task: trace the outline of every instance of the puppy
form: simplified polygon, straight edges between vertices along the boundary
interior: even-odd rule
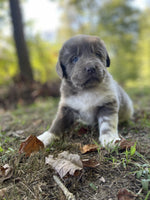
[[[65,43],[60,51],[59,58],[56,68],[58,74],[62,80],[60,91],[61,91],[61,96],[57,114],[49,130],[38,136],[38,139],[42,141],[45,146],[49,145],[53,139],[61,137],[65,130],[69,128],[76,120],[83,120],[86,124],[91,125],[98,123],[99,129],[99,140],[102,146],[110,145],[111,146],[115,145],[115,141],[120,140],[118,133],[118,121],[122,122],[128,120],[133,114],[133,108],[132,101],[124,90],[115,82],[110,74],[107,69],[110,65],[110,59],[103,41],[101,41],[98,37],[94,36],[82,35],[78,35],[74,37],[65,42]]]

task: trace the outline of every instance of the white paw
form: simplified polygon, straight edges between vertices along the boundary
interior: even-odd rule
[[[43,142],[44,146],[45,147],[49,145],[52,141],[55,141],[53,140],[59,137],[57,137],[52,133],[48,131],[45,131],[45,132],[37,137],[39,140]]]
[[[101,135],[99,139],[102,146],[104,147],[108,146],[113,148],[115,146],[115,142],[119,140],[121,140],[118,135],[118,134],[109,133],[107,134]]]

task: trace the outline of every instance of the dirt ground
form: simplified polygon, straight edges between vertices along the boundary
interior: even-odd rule
[[[36,154],[32,155],[28,158],[18,153],[20,143],[28,136],[32,134],[37,136],[47,129],[55,115],[59,99],[53,98],[37,98],[33,104],[24,106],[19,104],[15,109],[8,110],[0,109],[0,165],[2,166],[7,163],[13,168],[13,175],[7,180],[0,182],[0,189],[7,188],[4,197],[0,197],[0,199],[7,200],[65,200],[66,198],[62,191],[53,179],[53,175],[59,176],[49,165],[45,165],[45,157],[51,154],[56,156],[61,152],[66,151],[79,154],[81,158],[94,158],[101,164],[95,168],[85,167],[78,176],[68,176],[62,179],[61,180],[70,192],[74,194],[77,200],[117,200],[117,194],[120,189],[125,188],[133,192],[138,196],[134,199],[141,200],[146,200],[150,199],[150,99],[150,89],[129,89],[128,91],[134,102],[135,111],[134,118],[127,124],[123,124],[119,126],[119,133],[128,140],[137,140],[136,151],[132,154],[130,150],[125,151],[121,151],[117,148],[113,150],[108,149],[104,149],[97,152],[90,152],[86,154],[81,154],[78,144],[92,144],[98,141],[98,131],[96,127],[92,128],[88,127],[80,128],[84,126],[80,124],[75,124],[65,135],[63,139],[52,144],[47,148]]]

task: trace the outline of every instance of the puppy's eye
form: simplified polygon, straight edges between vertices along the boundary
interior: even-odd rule
[[[102,58],[102,55],[100,53],[96,53],[96,55],[98,58]]]
[[[80,59],[76,56],[72,58],[72,63],[75,63]]]

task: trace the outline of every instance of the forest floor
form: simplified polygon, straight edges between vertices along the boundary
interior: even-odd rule
[[[62,140],[56,141],[47,148],[37,153],[32,155],[28,158],[18,153],[21,142],[29,135],[38,135],[49,128],[52,120],[54,118],[59,100],[58,98],[37,98],[34,103],[27,105],[18,104],[16,108],[6,109],[0,108],[0,166],[7,164],[12,167],[12,171],[8,179],[2,179],[2,173],[0,177],[0,199],[7,200],[65,200],[66,198],[62,191],[53,179],[53,175],[59,176],[51,166],[45,164],[45,158],[50,154],[57,156],[60,152],[67,151],[71,153],[80,155],[81,159],[85,159],[95,158],[100,165],[94,168],[86,167],[82,170],[79,176],[70,176],[60,179],[70,192],[74,194],[77,200],[117,200],[117,194],[120,189],[125,188],[133,192],[137,197],[127,199],[131,200],[133,199],[142,200],[146,200],[150,199],[150,89],[132,89],[127,90],[134,102],[135,112],[133,120],[129,121],[129,123],[119,126],[119,133],[127,139],[136,140],[136,151],[131,152],[131,150],[121,151],[117,148],[113,150],[107,149],[103,149],[96,152],[90,152],[86,154],[81,153],[78,145],[92,144],[98,141],[98,133],[97,128],[90,129],[89,127],[81,128],[81,124],[75,124]],[[2,191],[6,194],[2,197]]]

